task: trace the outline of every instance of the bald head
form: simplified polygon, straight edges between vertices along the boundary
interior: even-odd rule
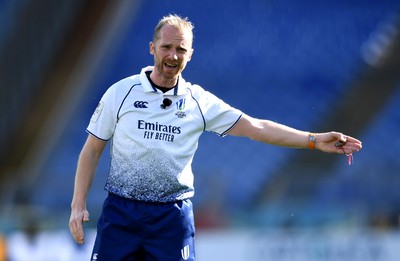
[[[186,32],[190,34],[191,44],[192,46],[194,36],[193,35],[193,31],[194,25],[189,21],[187,17],[183,18],[177,15],[173,14],[168,14],[170,15],[165,16],[161,19],[160,20],[155,28],[153,38],[153,42],[155,43],[159,40],[161,28],[165,25],[170,25],[183,32]]]

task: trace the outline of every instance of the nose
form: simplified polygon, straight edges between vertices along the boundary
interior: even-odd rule
[[[171,49],[170,52],[170,58],[171,56],[173,60],[178,60],[178,58],[177,51],[175,49]]]
[[[173,60],[178,60],[178,57],[175,51],[174,50],[171,54]]]

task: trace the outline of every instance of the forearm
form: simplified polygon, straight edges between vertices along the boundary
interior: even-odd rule
[[[86,208],[86,199],[93,180],[95,175],[96,170],[100,155],[95,154],[97,153],[91,153],[87,148],[83,148],[79,158],[76,173],[74,187],[74,192],[72,201],[71,206],[73,208],[77,208],[82,209]]]
[[[239,121],[229,132],[230,135],[247,137],[254,140],[274,145],[295,148],[308,148],[310,143],[310,132],[298,130],[269,120],[256,119],[244,114]],[[319,133],[315,134],[315,142],[312,143],[313,147],[324,152],[346,154],[359,151],[362,147],[361,141],[347,135],[338,132],[330,131],[332,132]],[[338,147],[335,145],[339,140],[343,146]]]
[[[278,123],[267,120],[259,120],[257,119],[255,123],[256,125],[256,130],[250,138],[262,142],[274,145],[295,148],[307,148],[309,140],[309,132],[298,130]]]
[[[274,122],[269,120],[265,120],[254,118],[244,114],[237,124],[230,130],[229,134],[236,136],[243,136],[257,141],[274,145],[295,148],[307,148],[309,139],[309,132],[299,130]]]

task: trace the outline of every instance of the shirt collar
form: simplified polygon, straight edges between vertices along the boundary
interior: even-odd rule
[[[153,87],[149,81],[146,75],[147,70],[148,71],[153,71],[154,67],[155,66],[147,66],[141,70],[140,76],[140,80],[143,86],[145,92],[162,93],[161,91]],[[185,93],[186,85],[186,81],[180,75],[177,86],[165,93],[162,94],[166,95],[181,95]]]

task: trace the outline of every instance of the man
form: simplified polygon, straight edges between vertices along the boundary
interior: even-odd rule
[[[74,193],[71,205],[70,230],[75,241],[81,245],[84,241],[82,222],[89,221],[89,214],[86,208],[86,197],[92,182],[99,159],[108,140],[112,140],[110,173],[104,188],[110,193],[104,203],[101,216],[98,222],[97,236],[92,255],[92,260],[160,260],[164,261],[195,260],[194,243],[194,226],[192,205],[190,199],[194,194],[191,164],[200,135],[206,130],[222,135],[244,136],[257,141],[280,146],[316,149],[330,153],[350,154],[359,151],[362,146],[359,140],[337,132],[321,133],[315,134],[298,130],[270,121],[253,118],[230,106],[212,94],[198,86],[185,81],[180,75],[192,57],[193,27],[191,22],[176,15],[170,15],[161,19],[155,29],[153,40],[150,44],[150,52],[154,57],[154,66],[142,69],[141,73],[124,79],[111,86],[103,96],[90,121],[87,131],[89,135],[80,155],[76,172]]]

